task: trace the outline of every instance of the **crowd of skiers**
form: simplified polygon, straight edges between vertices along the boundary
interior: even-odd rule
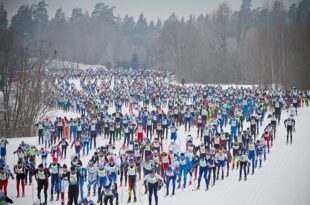
[[[307,106],[310,99],[310,91],[299,92],[295,87],[291,90],[271,90],[255,88],[223,88],[219,86],[183,85],[170,83],[170,74],[165,72],[121,70],[114,71],[90,69],[86,71],[78,71],[71,75],[55,72],[49,73],[55,80],[55,97],[51,106],[78,113],[80,117],[74,118],[58,117],[54,119],[46,118],[35,124],[38,130],[38,146],[32,145],[22,142],[14,153],[18,159],[17,164],[12,167],[13,173],[6,163],[6,146],[9,142],[4,139],[0,139],[0,188],[6,195],[9,178],[16,179],[17,197],[25,197],[25,186],[36,181],[38,201],[47,205],[49,191],[50,201],[59,201],[64,205],[67,198],[68,204],[94,204],[88,197],[97,197],[97,204],[120,204],[120,187],[126,187],[128,191],[127,203],[136,202],[141,192],[140,187],[144,187],[143,194],[148,194],[150,205],[154,194],[155,204],[158,204],[158,191],[165,186],[166,196],[175,194],[176,189],[183,189],[194,184],[194,190],[202,188],[202,180],[206,190],[229,175],[232,170],[239,170],[239,180],[246,180],[249,173],[254,174],[255,170],[261,167],[274,142],[283,111],[288,112],[288,118],[283,121],[287,131],[286,143],[292,143],[298,107]],[[71,148],[74,153],[69,164],[64,162],[68,159],[67,152],[72,153]],[[80,81],[74,85],[73,80]],[[263,122],[268,125],[263,127]],[[83,193],[86,186],[87,192]]]

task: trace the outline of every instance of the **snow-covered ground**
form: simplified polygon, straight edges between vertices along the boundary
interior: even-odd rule
[[[310,107],[298,109],[298,117],[296,121],[296,132],[294,133],[292,145],[286,145],[286,131],[282,122],[286,117],[286,113],[283,114],[282,119],[273,148],[272,147],[271,152],[267,157],[267,161],[263,163],[263,167],[256,170],[255,174],[248,177],[247,182],[238,182],[238,171],[231,171],[230,176],[222,181],[217,181],[215,186],[211,188],[206,193],[204,190],[204,184],[202,180],[202,189],[198,191],[192,191],[194,185],[187,187],[184,191],[176,190],[176,195],[173,197],[164,198],[165,191],[164,187],[159,193],[159,204],[164,205],[172,204],[185,205],[191,204],[200,205],[204,205],[210,203],[213,205],[218,204],[247,204],[272,205],[276,204],[291,205],[306,205],[310,204],[310,197],[308,189],[310,185],[310,180],[307,176],[310,171],[310,152],[308,148],[310,141],[309,135]],[[13,198],[15,204],[22,205],[30,205],[36,196],[36,183],[31,186],[26,186],[26,196],[23,198],[16,198],[15,180],[9,180],[8,191],[8,195]],[[22,140],[30,144],[37,144],[37,137],[31,137],[29,138],[17,138],[9,139],[8,152],[8,163],[11,168],[17,161],[16,157],[12,154]],[[137,205],[143,205],[148,204],[148,196],[141,196],[144,189],[139,181],[137,189],[138,195]],[[124,204],[128,196],[127,187],[119,188],[120,204]],[[178,130],[179,141],[184,149],[185,137],[189,134],[184,132],[184,126]],[[50,112],[50,117],[54,116],[75,116],[77,113],[69,113],[63,114],[59,111]],[[100,145],[107,143],[107,141],[99,137],[97,143]],[[82,157],[83,164],[87,163],[89,157]],[[196,129],[191,129],[191,135],[196,136]],[[69,164],[69,156],[66,161],[60,161],[61,164],[65,163]],[[47,202],[52,205],[61,203],[60,202]],[[72,155],[74,150],[70,150],[68,156]],[[118,141],[117,148],[122,144]],[[96,203],[97,198],[93,198]],[[37,159],[37,164],[39,163],[39,159]],[[264,123],[268,123],[266,119]],[[86,185],[84,188],[86,193]]]
[[[49,58],[50,67],[67,68],[71,68],[85,70],[92,68],[93,69],[98,69],[96,68],[105,69],[107,68],[103,65],[92,65],[79,63],[69,62],[71,61],[54,60],[50,60]]]

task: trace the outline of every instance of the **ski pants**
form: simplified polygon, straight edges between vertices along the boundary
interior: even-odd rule
[[[98,197],[101,202],[103,194],[101,191],[103,187],[104,188],[106,185],[107,181],[107,177],[105,176],[103,177],[99,177],[98,184]]]
[[[61,202],[65,202],[65,195],[64,197],[65,193],[67,193],[69,185],[69,184],[68,180],[62,180],[61,193]]]
[[[213,184],[215,184],[216,176],[216,166],[212,166],[214,167],[209,167],[208,182],[207,187],[208,189],[211,179],[211,174],[213,174]]]
[[[186,185],[187,175],[187,167],[183,165],[180,165],[179,170],[179,183],[181,183],[182,173],[183,175],[183,179],[184,185]]]
[[[94,148],[96,148],[96,133],[91,133],[90,137],[91,135],[90,149],[92,148],[92,144],[94,143]]]
[[[234,137],[236,136],[237,132],[237,127],[231,127],[231,136]]]
[[[89,153],[89,142],[84,142],[83,145],[83,155],[85,155],[85,152],[87,156]]]
[[[51,177],[51,194],[52,196],[55,190],[58,194],[60,190],[60,182],[58,174],[52,174]]]
[[[67,158],[66,157],[67,146],[62,146],[62,150],[61,157],[63,159]]]
[[[190,126],[191,121],[190,118],[185,118],[185,130],[186,132],[188,127],[189,132],[190,130],[191,124]]]
[[[43,129],[39,129],[38,132],[38,136],[39,146],[42,142],[43,145]]]
[[[200,165],[199,169],[198,182],[198,186],[200,186],[201,180],[203,176],[204,179],[207,186],[208,184],[208,179],[207,175],[208,171],[208,167],[207,166],[205,167],[201,167]]]
[[[82,200],[84,197],[84,193],[83,189],[84,185],[84,178],[80,178],[79,185],[80,192],[81,198]]]
[[[48,185],[48,181],[46,179],[42,180],[38,179],[37,184],[38,184],[37,191],[38,191],[37,194],[38,200],[39,198],[41,202],[41,191],[43,188],[44,192],[44,201],[46,205],[47,201],[47,195]]]
[[[250,150],[249,152],[249,156],[248,157],[250,161],[250,163],[252,167],[252,173],[254,173],[255,163],[255,154],[254,150]],[[251,166],[248,166],[248,173],[249,171],[249,167]]]
[[[79,188],[78,184],[76,185],[69,185],[68,194],[68,205],[72,205],[74,202],[74,205],[78,205]]]
[[[97,180],[96,179],[96,175],[94,174],[89,174],[88,177],[88,191],[89,193],[92,185],[93,187],[94,193],[96,190],[97,181],[96,183]]]
[[[292,135],[293,127],[291,126],[287,126],[287,142],[289,141],[289,137],[291,142],[292,140]]]
[[[223,160],[219,160],[218,163],[217,175],[219,178],[219,172],[221,169],[221,177],[224,177],[225,161]]]
[[[20,183],[22,188],[22,192],[24,195],[25,187],[25,180],[24,182],[25,177],[24,174],[18,174],[16,177],[16,187],[18,195],[20,194]]]
[[[149,201],[149,205],[153,204],[152,203],[152,195],[154,194],[155,201],[155,205],[158,205],[158,197],[157,193],[158,187],[158,183],[152,184],[153,183],[148,183],[148,188],[149,198],[148,196]]]
[[[175,184],[176,180],[176,175],[172,176],[167,178],[169,179],[166,180],[166,184],[167,192],[169,192],[170,183],[172,180],[172,186],[173,194],[175,192],[175,188],[176,182]]]
[[[6,180],[0,180],[0,190],[4,192],[4,194],[7,194],[7,191],[8,179],[4,179]]]
[[[171,141],[176,141],[177,137],[176,133],[171,133],[170,137],[171,139]]]
[[[246,169],[247,165],[247,161],[240,161],[240,168],[239,177],[241,180],[242,176],[242,172],[244,172],[244,178],[248,177],[247,176]]]

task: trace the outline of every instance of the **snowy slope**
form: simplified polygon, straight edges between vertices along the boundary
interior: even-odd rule
[[[193,185],[185,189],[184,191],[176,190],[176,195],[173,197],[164,198],[165,189],[159,192],[159,205],[166,205],[176,204],[181,205],[193,204],[198,205],[204,205],[208,203],[217,204],[257,204],[262,205],[285,204],[294,204],[303,205],[310,204],[310,196],[307,189],[310,185],[310,179],[306,177],[310,170],[310,162],[309,153],[307,146],[310,142],[308,131],[310,111],[310,107],[299,109],[299,114],[297,119],[297,123],[292,145],[286,145],[285,140],[286,131],[282,120],[277,136],[276,140],[270,154],[267,156],[267,160],[261,169],[256,169],[255,175],[249,176],[247,182],[238,182],[238,173],[235,171],[230,172],[230,176],[223,181],[217,181],[215,186],[211,188],[207,192],[203,191],[205,186],[203,181],[201,186],[202,190],[198,191],[192,191]],[[26,197],[17,199],[16,198],[15,180],[10,180],[8,187],[8,195],[14,198],[14,204],[31,204],[36,195],[36,184],[26,187]],[[18,138],[9,139],[8,153],[12,153],[17,147],[22,139],[27,143],[32,144],[37,144],[37,136],[30,138]],[[136,205],[148,204],[147,196],[139,197],[139,191],[141,195],[144,189],[139,182],[137,187],[138,197],[138,201]],[[127,199],[127,188],[119,188],[120,202],[124,203]],[[180,127],[178,135],[183,148],[184,146],[185,137],[189,133],[184,133],[184,127]],[[11,168],[16,161],[16,156],[8,155],[8,163]],[[87,162],[90,157],[82,157],[83,163]],[[191,135],[196,136],[196,129],[192,129]],[[98,144],[106,143],[101,137]],[[287,113],[283,113],[282,119],[285,119]],[[60,204],[60,202],[47,203],[50,204]],[[69,158],[65,163],[69,164]],[[121,145],[118,142],[117,148]],[[69,152],[73,153],[73,150]]]

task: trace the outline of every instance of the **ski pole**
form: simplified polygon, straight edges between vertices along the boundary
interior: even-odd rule
[[[121,205],[123,202],[123,191],[124,187],[122,187],[121,190]]]
[[[32,203],[34,203],[34,194],[33,183],[31,183],[32,185]]]
[[[140,203],[141,201],[141,182],[140,182],[138,187],[139,189],[139,193]]]

